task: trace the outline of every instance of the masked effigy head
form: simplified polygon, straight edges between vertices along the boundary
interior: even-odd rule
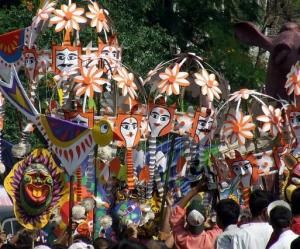
[[[14,166],[10,173],[6,178],[4,184],[5,188],[13,200],[14,206],[14,210],[16,217],[20,224],[21,224],[28,229],[38,229],[44,227],[48,222],[50,218],[52,210],[62,202],[66,196],[66,185],[64,179],[63,171],[57,166],[50,153],[44,149],[36,149],[28,157],[14,165]]]
[[[235,151],[235,157],[234,159],[230,159],[226,157],[226,161],[230,168],[234,176],[236,176],[240,177],[240,179],[241,183],[244,188],[248,188],[252,185],[257,183],[258,181],[259,175],[259,171],[258,166],[257,166],[255,157],[251,154],[244,156],[243,156],[237,151]]]
[[[197,143],[204,144],[202,145],[206,144],[210,136],[211,131],[212,131],[214,120],[214,112],[210,109],[203,107],[200,110],[195,113],[193,125],[191,130],[191,134],[194,139]]]

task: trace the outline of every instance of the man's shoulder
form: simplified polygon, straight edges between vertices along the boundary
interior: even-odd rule
[[[247,231],[252,232],[256,232],[258,233],[262,231],[267,232],[272,232],[273,230],[272,226],[269,224],[265,222],[256,222],[258,223],[252,222],[254,223],[249,223],[241,225],[241,229]]]

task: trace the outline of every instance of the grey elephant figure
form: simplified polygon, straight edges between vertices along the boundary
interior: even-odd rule
[[[266,93],[276,98],[288,99],[288,97],[285,88],[286,76],[289,72],[292,65],[296,63],[300,58],[300,29],[298,24],[290,22],[283,25],[278,35],[271,37],[266,36],[253,24],[249,22],[242,22],[235,24],[235,36],[243,43],[253,46],[257,46],[270,52],[270,54],[267,71],[267,76],[265,84]]]

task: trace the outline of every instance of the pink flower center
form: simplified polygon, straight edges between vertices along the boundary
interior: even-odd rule
[[[207,85],[210,89],[211,88],[214,86],[214,80],[208,80]]]

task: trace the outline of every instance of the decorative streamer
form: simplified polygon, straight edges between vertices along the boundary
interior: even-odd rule
[[[147,189],[146,198],[149,199],[152,197],[153,187],[153,182],[155,170],[156,164],[156,137],[154,137],[150,135],[150,136],[148,139],[149,147],[148,145],[149,159],[149,181],[147,185]]]
[[[127,179],[128,189],[133,190],[135,185],[134,175],[133,160],[133,152],[132,148],[128,148],[127,151],[126,157],[127,171]]]
[[[4,114],[5,116],[4,107],[4,99],[1,93],[0,94],[0,174],[3,174],[5,171],[5,166],[2,161],[2,132],[4,125]]]

